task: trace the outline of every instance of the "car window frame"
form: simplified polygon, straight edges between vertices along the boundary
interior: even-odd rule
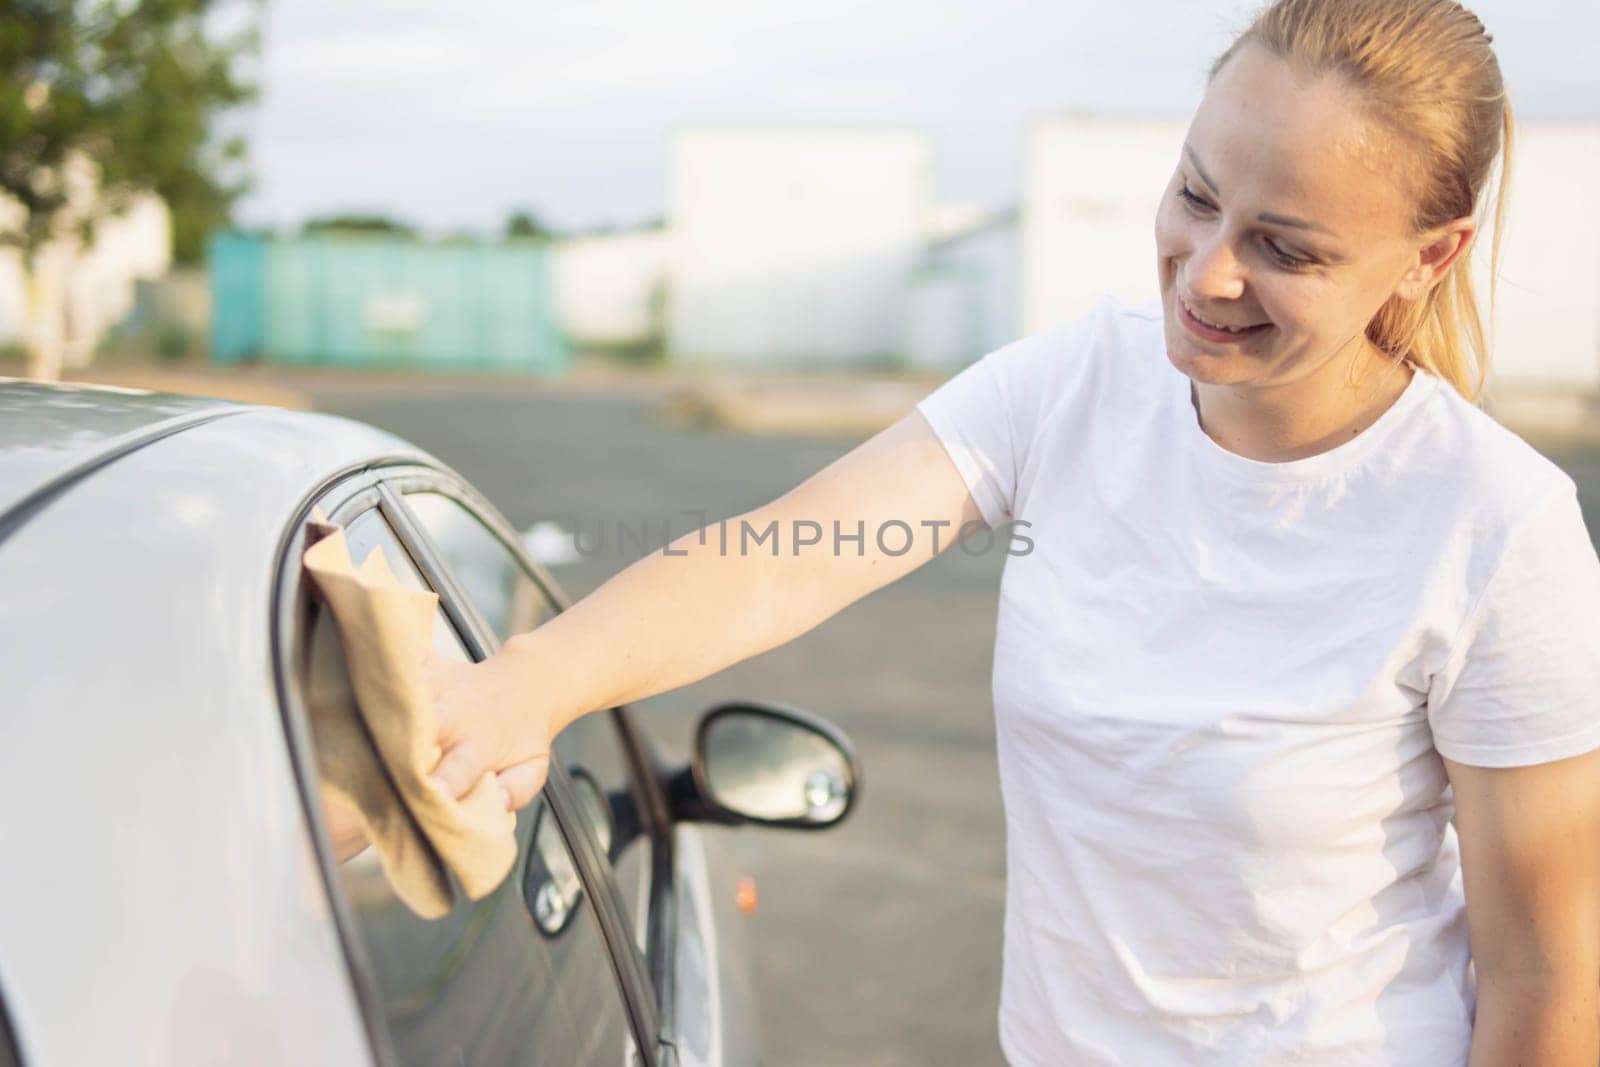
[[[376,1061],[385,1067],[399,1064],[388,1029],[373,965],[363,946],[354,912],[345,898],[319,798],[314,750],[303,690],[293,664],[306,635],[299,632],[300,610],[308,588],[301,561],[305,545],[305,528],[318,506],[328,521],[344,526],[376,507],[417,570],[440,597],[441,606],[471,656],[482,659],[490,646],[488,630],[396,492],[384,482],[392,471],[421,472],[413,456],[396,462],[362,464],[328,478],[302,500],[282,534],[274,563],[271,627],[272,661],[287,749],[327,900],[364,1029]],[[642,1065],[659,1067],[660,1014],[647,968],[617,911],[616,889],[593,852],[573,783],[554,760],[543,793],[572,856],[597,921]]]
[[[406,491],[437,492],[455,501],[485,526],[540,587],[558,613],[570,606],[556,582],[533,561],[499,512],[455,472],[416,466],[387,472],[376,487],[395,532],[433,588],[454,605],[472,656],[481,660],[501,646],[499,638],[460,583],[441,550],[404,499]],[[587,891],[600,914],[619,979],[629,991],[649,1001],[652,1042],[658,1038],[661,1006],[648,959],[640,956],[631,924],[620,918],[628,912],[612,875],[610,860],[589,831],[576,786],[560,759],[551,759],[547,779],[557,780],[559,797],[549,798],[559,827],[575,857]],[[662,838],[660,817],[651,806],[664,810],[665,800],[655,776],[641,770],[643,763],[637,735],[623,709],[611,709],[640,807],[642,828],[656,844]],[[658,879],[653,863],[649,898],[655,900]],[[647,934],[656,928],[653,921],[647,925]]]
[[[4,986],[0,983],[0,1067],[22,1067],[28,1062],[23,1055],[18,1030],[8,1005]]]
[[[676,894],[673,824],[658,761],[645,733],[633,722],[630,707],[623,705],[605,711],[616,723],[638,797],[643,831],[651,836],[652,848],[647,910],[645,960],[660,1019],[672,1018],[675,969],[672,932],[676,927]],[[388,471],[382,484],[395,494],[411,525],[411,535],[428,544],[441,568],[449,571],[420,521],[403,501],[407,492],[433,492],[452,500],[485,526],[542,590],[557,612],[566,611],[572,603],[553,577],[531,555],[499,510],[460,475],[450,469],[415,465]],[[499,642],[474,604],[470,612],[493,642]],[[470,605],[470,599],[451,573],[449,577],[454,592]]]

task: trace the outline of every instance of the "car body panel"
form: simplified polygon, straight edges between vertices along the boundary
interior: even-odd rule
[[[243,410],[241,406],[226,401],[136,390],[111,390],[107,387],[29,382],[0,378],[0,513],[45,484],[73,470],[92,465],[96,459],[146,435],[159,435],[162,424],[181,424],[194,418]]]
[[[736,876],[718,838],[723,831],[680,822],[673,828],[675,867],[674,994],[670,1036],[682,1067],[714,1067],[759,1063],[760,1033],[744,951],[743,929],[749,918],[736,911]]]
[[[269,624],[273,569],[284,524],[311,487],[344,468],[386,453],[425,457],[387,434],[335,417],[260,410],[190,429],[129,454],[79,483],[0,545],[0,589],[6,590],[0,645],[23,670],[10,673],[0,717],[0,787],[9,813],[37,809],[38,818],[8,817],[0,826],[8,873],[0,887],[0,972],[27,1063],[123,1062],[135,1048],[151,1063],[224,1062],[230,1049],[254,1048],[268,1061],[362,1063],[370,1058],[286,747],[274,684]]]

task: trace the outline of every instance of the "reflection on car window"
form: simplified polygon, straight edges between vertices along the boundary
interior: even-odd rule
[[[438,920],[422,920],[398,898],[384,875],[374,848],[360,850],[338,864],[338,875],[380,995],[394,1050],[402,1063],[416,1065],[629,1063],[634,1044],[622,996],[590,902],[582,891],[575,864],[542,797],[518,815],[518,859],[511,875],[493,894],[473,903],[456,889],[454,908]],[[413,588],[428,588],[380,513],[370,510],[348,525],[346,534],[354,561],[380,545],[399,582]],[[466,659],[464,644],[442,611],[436,615],[435,640],[439,653]],[[340,845],[339,813],[329,810],[327,822],[337,855]],[[546,919],[536,917],[534,906],[539,887],[545,884]],[[309,626],[334,625],[326,610],[313,610]],[[307,662],[307,675],[329,665]],[[322,650],[339,646],[312,641],[309,646]],[[559,906],[559,925],[548,922]]]
[[[454,500],[436,492],[408,493],[405,501],[438,546],[461,585],[500,641],[513,634],[533,629],[553,615],[553,605],[549,604],[539,586],[526,574],[514,556],[486,526]]]
[[[398,542],[383,515],[375,508],[363,513],[346,527],[345,534],[351,560],[358,568],[375,548],[382,547],[385,559],[399,584],[409,589],[428,590],[427,586],[408,554]],[[442,610],[435,615],[434,634],[435,651],[442,655],[451,655],[464,660],[468,658],[466,647]]]
[[[628,913],[627,918],[641,951],[645,951],[651,843],[641,829],[637,792],[624,755],[621,714],[598,713],[582,716],[559,735],[553,748],[578,785],[592,834],[612,863]],[[475,514],[455,499],[433,491],[405,493],[406,502],[500,641],[513,634],[536,628],[552,616],[556,609],[516,556]]]
[[[523,885],[525,897],[541,932],[550,937],[561,935],[576,910],[582,890],[580,878],[547,806],[535,817],[534,844]]]

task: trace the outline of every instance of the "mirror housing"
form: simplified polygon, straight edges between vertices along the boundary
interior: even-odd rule
[[[768,703],[740,701],[717,705],[703,714],[696,731],[695,751],[691,763],[668,782],[668,797],[674,820],[810,830],[828,829],[840,823],[854,807],[861,790],[861,771],[849,738],[832,723],[801,709]]]

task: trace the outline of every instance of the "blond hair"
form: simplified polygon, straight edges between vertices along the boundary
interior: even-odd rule
[[[1450,382],[1466,399],[1480,403],[1489,368],[1495,294],[1511,167],[1512,111],[1490,37],[1478,18],[1453,0],[1278,0],[1262,12],[1209,69],[1211,79],[1242,46],[1254,41],[1305,74],[1339,76],[1368,99],[1370,114],[1414,149],[1422,165],[1414,185],[1417,201],[1411,224],[1417,235],[1456,218],[1478,214],[1496,157],[1500,164],[1490,265],[1490,332],[1486,335],[1475,295],[1468,248],[1423,299],[1411,303],[1392,296],[1367,325],[1367,338],[1394,359],[1406,359]]]

